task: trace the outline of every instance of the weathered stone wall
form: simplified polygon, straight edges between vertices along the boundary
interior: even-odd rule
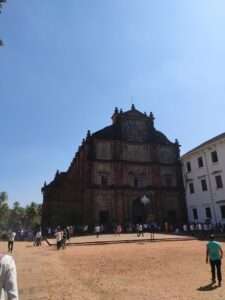
[[[129,119],[122,122],[122,136],[125,138],[129,141],[134,142],[145,142],[146,138],[147,138],[148,130],[147,124],[145,120]]]
[[[112,160],[113,158],[113,142],[107,141],[96,141],[95,145],[96,159],[108,160]]]
[[[153,126],[154,119],[138,112],[133,109],[127,115],[120,114],[112,120],[117,123],[112,136],[105,137],[105,130],[112,135],[112,129],[105,128],[99,136],[89,136],[79,149],[67,172],[62,176],[56,176],[53,182],[43,188],[44,201],[43,206],[43,224],[58,225],[57,223],[88,224],[94,224],[104,219],[108,222],[136,222],[140,216],[138,215],[142,208],[146,211],[142,221],[154,220],[160,223],[168,220],[172,223],[185,221],[185,210],[181,171],[181,167],[179,163],[179,148],[177,144],[169,142],[163,134],[156,132]],[[151,201],[143,208],[140,200],[145,194]],[[154,138],[154,142],[149,142],[149,130]],[[119,134],[121,134],[120,138],[115,138]]]

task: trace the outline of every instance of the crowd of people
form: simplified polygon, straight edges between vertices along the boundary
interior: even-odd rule
[[[225,233],[225,225],[220,224],[202,223],[178,224],[180,225],[173,224],[169,224],[167,221],[162,224],[158,224],[157,222],[143,223],[140,222],[135,224],[133,223],[117,224],[115,223],[106,225],[97,223],[93,226],[87,225],[80,225],[61,227],[63,226],[58,226],[55,228],[48,227],[45,231],[45,236],[49,238],[56,237],[56,235],[58,240],[60,235],[58,232],[62,232],[66,229],[69,237],[74,236],[78,236],[90,234],[95,234],[97,238],[102,234],[111,233],[118,235],[122,233],[136,233],[138,237],[142,237],[146,233],[164,233],[187,234],[195,235],[199,234],[203,234],[207,235],[211,233]]]
[[[168,232],[172,231],[178,233],[190,233],[192,234],[205,232],[210,239],[206,246],[206,263],[210,263],[211,273],[212,278],[211,285],[215,284],[217,279],[219,288],[222,283],[222,273],[221,269],[223,254],[222,245],[215,240],[215,236],[211,232],[224,233],[225,231],[225,227],[219,224],[213,225],[208,223],[202,224],[201,223],[195,224],[183,224],[180,226],[172,226],[165,222],[163,228],[164,232]],[[18,293],[16,269],[15,262],[11,255],[3,254],[0,253],[0,299],[4,299],[2,295],[5,294],[8,298],[6,299],[13,299],[18,300]],[[114,224],[113,231],[115,234],[119,235],[123,232],[136,232],[138,238],[144,235],[148,231],[153,240],[155,232],[161,232],[162,227],[154,222],[147,224],[143,224],[141,223],[133,225],[123,226],[120,224]],[[55,237],[57,249],[65,249],[66,243],[75,232],[75,226],[70,226],[62,227],[58,226],[54,229],[48,228],[47,232],[49,237]],[[8,250],[9,254],[12,254],[14,247],[14,242],[17,236],[17,232],[11,230],[8,234]],[[42,232],[40,228],[33,233],[33,242],[34,246],[41,246],[42,238]],[[105,233],[106,228],[102,225],[96,224],[92,229],[98,238],[101,233]],[[84,233],[89,232],[90,227],[86,224],[83,228]]]
[[[123,233],[136,233],[138,237],[144,237],[145,233],[150,233],[150,238],[153,239],[155,238],[155,233],[170,233],[201,236],[205,237],[213,233],[225,233],[225,225],[220,224],[202,223],[195,223],[176,225],[169,224],[168,222],[164,222],[163,224],[159,224],[155,222],[151,222],[147,224],[142,222],[135,224],[130,223],[122,224],[118,224],[114,223],[110,225],[96,224],[93,226],[85,225],[81,226],[58,226],[54,228],[49,227],[45,229],[43,235],[40,227],[35,230],[31,230],[27,231],[23,230],[15,231],[12,230],[8,232],[8,252],[11,253],[13,252],[15,238],[17,240],[28,240],[33,241],[33,245],[37,247],[42,245],[43,236],[46,238],[56,238],[56,245],[58,250],[65,249],[67,241],[69,241],[70,237],[83,235],[90,234],[95,234],[98,239],[101,234],[109,233],[113,233],[119,236]]]

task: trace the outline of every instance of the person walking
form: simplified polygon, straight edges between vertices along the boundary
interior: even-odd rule
[[[62,232],[62,246],[61,244],[63,250],[64,249],[66,248],[67,235],[67,231],[65,227]]]
[[[35,245],[38,246],[36,247],[41,246],[42,240],[42,234],[41,230],[38,230],[35,236]]]
[[[9,255],[5,255],[0,253],[0,300],[6,300],[4,299],[13,300],[19,300],[17,283],[17,279],[16,266],[13,258]]]
[[[149,225],[150,235],[150,239],[153,240],[155,239],[155,227],[156,227],[154,223],[153,222]]]
[[[55,234],[56,239],[57,251],[58,249],[59,251],[62,246],[63,233],[62,232],[60,229],[61,228],[57,228],[57,230]]]
[[[144,237],[143,225],[141,224],[139,224],[139,236],[143,235],[141,236]]]
[[[216,283],[216,274],[217,272],[218,285],[221,286],[222,280],[221,266],[221,262],[223,257],[223,251],[220,243],[218,243],[215,239],[214,234],[210,235],[210,240],[207,245],[206,252],[206,263],[208,264],[209,260],[210,261],[212,277],[212,282],[213,284]]]
[[[118,224],[116,229],[116,233],[120,236],[120,235],[122,231],[122,226],[119,224]]]
[[[98,239],[100,234],[101,228],[98,224],[97,224],[95,227],[96,238],[97,237]]]
[[[137,237],[140,237],[139,224],[136,224],[136,227]]]
[[[12,231],[12,232],[9,233],[8,240],[8,252],[11,253],[12,253],[14,246],[14,242],[16,235],[16,233]]]

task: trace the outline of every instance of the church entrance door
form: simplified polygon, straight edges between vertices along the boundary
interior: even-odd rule
[[[142,224],[147,222],[150,210],[150,204],[146,204],[142,203],[141,198],[137,198],[133,203],[133,223],[135,224],[142,223]]]
[[[99,223],[104,225],[109,224],[109,211],[107,210],[101,210],[99,213]]]

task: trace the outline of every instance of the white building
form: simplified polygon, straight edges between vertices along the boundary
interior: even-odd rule
[[[210,222],[214,224],[217,223],[225,223],[225,132],[200,145],[182,156],[184,182],[186,193],[186,200],[189,222],[200,223]]]

